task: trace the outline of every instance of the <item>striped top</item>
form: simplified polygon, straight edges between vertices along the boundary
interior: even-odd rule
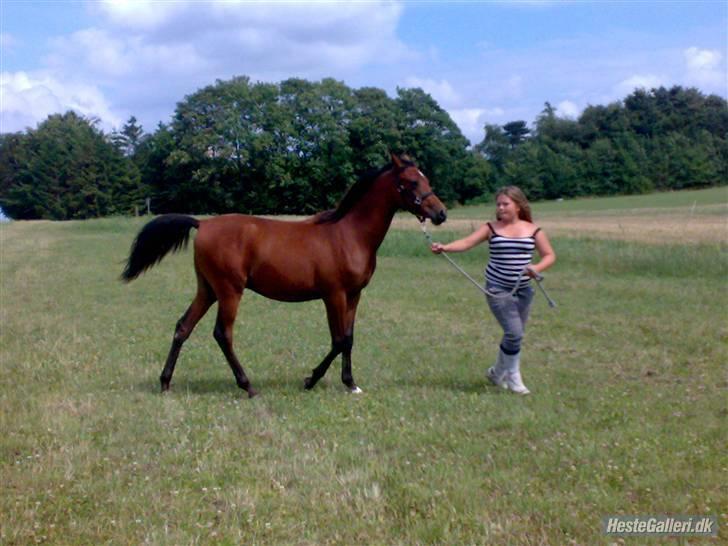
[[[519,276],[523,269],[531,263],[535,246],[535,236],[541,228],[537,228],[531,236],[523,237],[507,237],[497,234],[492,226],[488,223],[491,233],[489,244],[490,258],[484,274],[488,282],[507,289],[513,289],[518,281]],[[529,286],[530,277],[524,276],[521,280],[520,286]]]

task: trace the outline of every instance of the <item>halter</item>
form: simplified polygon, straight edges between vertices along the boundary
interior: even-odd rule
[[[412,190],[406,189],[404,184],[397,182],[397,189],[398,193],[402,194],[404,192],[410,194],[412,197],[412,202],[417,206],[421,206],[422,202],[429,197],[435,193],[432,191],[425,192],[424,194],[418,195]]]
[[[415,205],[420,206],[421,206],[422,202],[430,196],[435,194],[434,193],[433,191],[428,191],[421,195],[415,195],[414,199],[413,201]],[[414,195],[414,192],[410,192],[413,193]]]
[[[412,203],[417,207],[421,207],[422,203],[430,196],[434,195],[434,191],[429,191],[422,194],[418,195],[412,190],[407,188],[398,180],[396,184],[397,190],[400,195],[404,194],[403,193],[411,195],[412,199]],[[413,212],[419,221],[424,225],[425,218],[424,215]]]

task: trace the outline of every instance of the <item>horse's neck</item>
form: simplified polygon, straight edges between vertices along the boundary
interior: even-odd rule
[[[392,182],[387,179],[379,179],[373,183],[368,192],[358,201],[341,221],[350,231],[356,241],[370,252],[375,253],[381,244],[391,224],[393,218],[398,208],[396,201],[396,194]]]

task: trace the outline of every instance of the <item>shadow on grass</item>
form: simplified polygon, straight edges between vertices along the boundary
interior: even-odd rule
[[[431,377],[427,378],[419,378],[401,385],[400,388],[413,387],[419,389],[427,389],[447,391],[454,393],[471,394],[494,395],[508,394],[506,390],[501,388],[496,387],[486,380],[465,381],[446,377]]]
[[[497,396],[509,393],[505,390],[491,385],[487,380],[461,381],[446,377],[431,377],[397,381],[387,384],[379,383],[375,386],[361,385],[365,393],[382,394],[388,391],[414,391],[427,390],[444,391],[454,394],[478,394],[486,396]],[[265,377],[258,380],[252,380],[252,385],[259,395],[278,394],[304,394],[318,392],[345,392],[345,388],[339,381],[321,380],[312,391],[306,391],[303,387],[303,378],[282,377],[276,378]],[[170,395],[188,393],[198,395],[216,395],[228,393],[237,397],[247,398],[246,392],[238,387],[233,378],[211,377],[174,380],[171,385]],[[136,384],[135,390],[157,394],[161,394],[159,381],[144,381]]]
[[[247,393],[238,387],[234,379],[230,378],[213,377],[208,379],[186,379],[172,380],[170,394],[188,393],[200,395],[221,394],[227,393],[247,398]],[[284,393],[288,394],[309,392],[303,388],[303,377],[297,379],[286,377],[279,378],[265,378],[251,381],[253,387],[259,394],[274,393]],[[136,384],[137,391],[161,394],[161,388],[158,381],[143,381]],[[326,390],[332,387],[321,382],[314,390]]]

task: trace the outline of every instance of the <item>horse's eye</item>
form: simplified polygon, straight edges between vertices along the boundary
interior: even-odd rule
[[[410,185],[413,190],[417,188],[418,186],[418,181],[415,180],[410,182]]]

